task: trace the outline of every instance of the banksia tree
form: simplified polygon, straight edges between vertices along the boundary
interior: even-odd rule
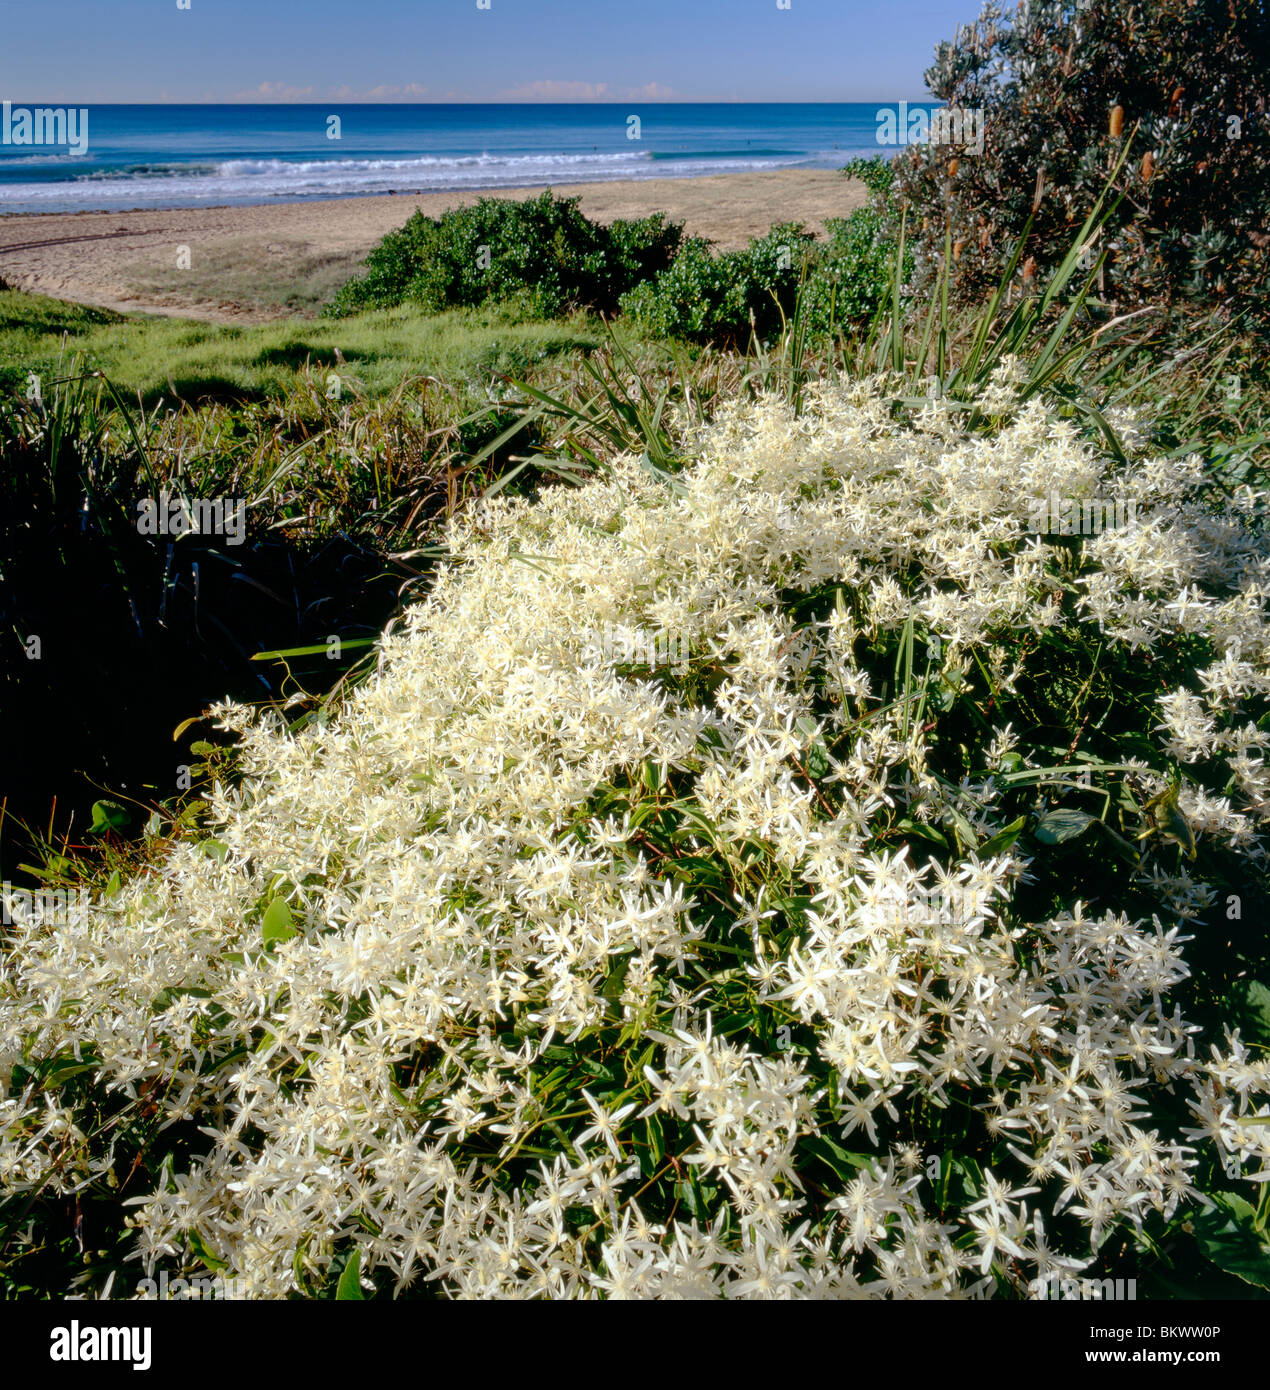
[[[952,273],[953,296],[974,300],[996,283],[1017,237],[1033,218],[1019,267],[1032,261],[1042,280],[1063,257],[1126,145],[1132,142],[1116,182],[1121,199],[1101,244],[1108,252],[1101,294],[1118,309],[1149,303],[1220,308],[1270,332],[1270,246],[1262,235],[1270,202],[1270,118],[1267,113],[1270,0],[1158,0],[1151,5],[1086,6],[1069,0],[1025,0],[1015,8],[988,3],[977,21],[940,46],[925,79],[934,96],[951,108],[984,111],[983,150],[911,145],[895,160],[894,207],[908,206],[910,235],[916,231],[914,291],[922,295],[934,284],[947,244],[962,245]]]

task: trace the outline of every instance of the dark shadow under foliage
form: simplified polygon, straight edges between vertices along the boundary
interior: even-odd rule
[[[342,535],[303,547],[251,524],[241,534],[233,524],[237,499],[220,499],[230,518],[229,534],[202,534],[177,527],[162,535],[140,533],[138,502],[167,492],[146,479],[142,453],[108,434],[95,396],[72,383],[53,411],[5,412],[0,449],[0,716],[6,737],[0,772],[0,876],[19,881],[18,864],[39,857],[25,826],[37,837],[85,845],[94,802],[108,796],[128,805],[131,830],[140,830],[150,807],[190,787],[191,744],[209,737],[209,725],[199,723],[174,742],[176,727],[225,696],[269,701],[296,691],[295,681],[311,675],[313,688],[327,689],[366,652],[343,644],[376,636],[395,609],[403,577],[378,552]],[[335,634],[342,640],[336,658],[315,657],[308,668],[282,666],[251,661],[255,652],[327,642]]]

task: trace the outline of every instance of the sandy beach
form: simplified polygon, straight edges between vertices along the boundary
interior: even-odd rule
[[[417,207],[430,216],[483,196],[476,192],[393,195],[268,205],[64,214],[25,214],[0,217],[0,276],[16,288],[110,309],[185,316],[220,322],[258,322],[312,312],[351,274],[383,234],[403,224]],[[603,222],[661,211],[684,223],[687,234],[706,237],[723,249],[741,246],[777,221],[799,221],[821,234],[825,217],[843,216],[867,197],[864,186],[829,170],[783,170],[672,179],[552,186],[557,195],[579,196],[583,213]],[[542,189],[498,190],[488,196],[524,198]]]

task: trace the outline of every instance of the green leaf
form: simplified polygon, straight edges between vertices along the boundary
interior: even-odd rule
[[[915,836],[931,842],[944,849],[949,848],[946,838],[937,828],[926,823],[914,820],[910,818],[904,818],[897,823],[896,829],[907,837]]]
[[[953,1156],[952,1150],[948,1150],[942,1155],[941,1168],[942,1202],[963,1205],[980,1197],[984,1188],[983,1172],[974,1159]]]
[[[151,1006],[152,1010],[157,1013],[165,1010],[182,997],[204,998],[210,998],[211,994],[207,989],[199,987],[171,986],[160,990],[153,1000]]]
[[[293,915],[285,899],[279,897],[272,900],[267,907],[263,917],[262,934],[265,941],[285,941],[300,935],[299,930],[293,926]]]
[[[1026,818],[1020,817],[981,845],[978,850],[979,858],[984,859],[1003,853],[1012,847],[1025,826]]]
[[[961,846],[968,851],[977,852],[978,846],[978,838],[974,828],[965,816],[955,809],[949,808],[948,814],[953,823],[954,834]]]
[[[1054,845],[1077,838],[1086,831],[1095,818],[1087,813],[1073,809],[1058,809],[1047,813],[1041,817],[1034,832],[1036,839],[1045,844]]]
[[[1255,1209],[1244,1199],[1232,1191],[1209,1194],[1215,1204],[1214,1208],[1201,1213],[1192,1220],[1196,1241],[1205,1257],[1222,1270],[1260,1288],[1270,1289],[1270,1249],[1257,1236],[1253,1228]]]
[[[579,1069],[585,1073],[591,1078],[601,1080],[611,1085],[616,1085],[620,1078],[614,1070],[591,1058],[579,1058],[577,1064]]]
[[[599,991],[601,996],[615,1003],[620,1000],[625,986],[625,977],[633,956],[629,954],[615,958],[609,972]]]
[[[805,768],[810,777],[819,780],[828,774],[830,767],[828,750],[819,732],[817,721],[809,716],[801,716],[796,723],[796,727],[806,741]]]
[[[307,655],[326,654],[330,649],[329,642],[312,645],[254,653],[250,659],[254,661],[261,661]],[[377,638],[355,639],[340,638],[341,648],[358,648],[373,645]]]
[[[660,1163],[665,1151],[664,1133],[659,1118],[655,1113],[646,1117],[644,1123],[646,1136],[653,1161],[655,1165]]]
[[[122,832],[132,820],[131,813],[121,804],[112,800],[101,800],[94,803],[92,809],[92,821],[87,831],[92,834],[99,834],[111,832]]]
[[[1166,789],[1147,803],[1145,812],[1151,826],[1161,838],[1174,840],[1192,861],[1196,858],[1196,847],[1193,833],[1179,806],[1181,783],[1179,778],[1170,782]]]
[[[228,846],[223,842],[212,837],[196,845],[197,851],[207,857],[215,859],[219,863],[224,864],[228,856]]]
[[[225,1263],[214,1256],[207,1245],[196,1231],[191,1230],[186,1233],[186,1239],[194,1253],[205,1266],[214,1271],[221,1271],[228,1267]]]
[[[853,1180],[857,1176],[860,1169],[871,1167],[875,1160],[871,1155],[847,1150],[830,1138],[822,1135],[806,1140],[802,1146],[803,1150],[817,1157],[829,1167],[837,1176],[845,1181]]]
[[[825,777],[830,771],[830,761],[827,747],[822,739],[818,738],[812,742],[807,751],[806,758],[806,769],[810,777],[815,780],[819,780]]]
[[[1230,1024],[1238,1026],[1244,1040],[1263,1047],[1270,1047],[1270,988],[1256,980],[1240,979],[1232,987],[1227,998]]]
[[[339,1279],[336,1292],[336,1301],[365,1301],[360,1284],[360,1250],[354,1250]]]
[[[72,1061],[54,1065],[42,1074],[40,1078],[46,1086],[58,1086],[77,1075],[98,1070],[97,1064],[92,1062],[79,1062]]]

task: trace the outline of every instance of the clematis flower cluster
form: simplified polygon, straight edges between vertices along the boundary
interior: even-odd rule
[[[737,403],[689,440],[691,463],[669,488],[626,456],[584,486],[482,503],[456,521],[431,593],[383,635],[377,672],[329,719],[292,731],[278,715],[224,703],[216,719],[239,738],[239,776],[213,793],[206,839],[178,842],[159,866],[50,921],[17,913],[0,953],[0,1190],[6,1195],[108,1182],[120,1155],[87,1125],[87,1089],[158,1112],[159,1135],[181,1135],[160,1180],[131,1205],[138,1275],[210,1262],[250,1298],[323,1289],[352,1259],[368,1290],[456,1297],[830,1298],[1020,1296],[1034,1280],[1089,1269],[1113,1230],[1132,1235],[1190,1202],[1204,1145],[1235,1161],[1242,1182],[1270,1180],[1270,1073],[1236,1036],[1203,1042],[1171,1001],[1207,889],[1148,846],[1140,877],[1159,905],[1147,919],[1073,898],[1056,916],[1029,922],[1015,907],[1030,864],[1002,813],[1019,731],[996,728],[959,781],[938,772],[939,721],[979,668],[1008,692],[1067,604],[1091,642],[1147,650],[1185,635],[1210,653],[1187,686],[1159,700],[1158,759],[1134,763],[1148,793],[1164,791],[1169,761],[1222,768],[1221,795],[1188,785],[1176,808],[1196,840],[1261,863],[1270,796],[1262,730],[1245,711],[1270,690],[1269,553],[1259,531],[1264,499],[1246,489],[1214,511],[1198,461],[1140,457],[1117,466],[1038,399],[1019,404],[1008,368],[991,386],[995,432],[970,435],[942,400],[901,423],[881,382],[822,382],[797,414],[775,397]],[[1085,541],[1082,564],[1028,526],[1036,497],[1125,496],[1136,525]],[[928,707],[881,683],[872,650],[916,635],[926,651]],[[602,629],[675,634],[685,661],[653,670],[589,638]],[[986,1162],[930,1150],[953,1112]]]

